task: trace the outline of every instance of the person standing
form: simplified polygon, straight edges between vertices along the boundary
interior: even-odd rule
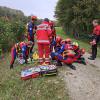
[[[97,20],[93,20],[92,24],[93,24],[94,27],[92,35],[92,41],[89,43],[93,46],[91,47],[92,49],[92,54],[88,59],[92,60],[96,60],[95,59],[97,55],[97,46],[100,40],[100,28],[99,21]]]
[[[32,53],[32,50],[34,46],[34,34],[35,36],[36,27],[35,23],[37,19],[37,17],[35,16],[31,16],[31,20],[27,25],[27,29],[28,35],[27,33],[28,41],[29,41],[33,42],[33,45],[31,49],[30,48],[30,53]]]
[[[50,50],[52,53],[53,49],[55,49],[56,41],[56,31],[55,26],[53,21],[49,21],[49,23],[52,33],[51,32],[50,43]]]
[[[50,57],[49,59],[50,51],[50,37],[52,33],[49,23],[49,19],[47,18],[45,18],[43,22],[39,25],[38,24],[36,33],[37,39],[38,48],[39,58],[39,62],[40,64],[44,64],[45,61],[45,64],[50,64]],[[45,54],[45,59],[44,57]]]

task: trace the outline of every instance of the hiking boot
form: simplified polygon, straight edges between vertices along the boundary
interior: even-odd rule
[[[13,65],[10,65],[10,69],[14,68],[13,67]]]
[[[62,63],[61,62],[57,62],[56,66],[62,66]]]
[[[91,57],[87,58],[90,60],[95,60],[95,58]]]
[[[69,65],[70,68],[74,70],[76,70],[76,67],[75,66],[71,64],[72,65]]]

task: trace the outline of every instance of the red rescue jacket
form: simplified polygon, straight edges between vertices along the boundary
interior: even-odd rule
[[[37,39],[37,43],[50,44],[50,39],[49,39],[51,35],[51,32],[53,31],[51,31],[49,23],[44,21],[43,23],[37,26],[37,32],[36,30]]]

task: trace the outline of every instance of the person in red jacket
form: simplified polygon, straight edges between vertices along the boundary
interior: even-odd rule
[[[56,31],[55,26],[53,21],[49,21],[49,24],[52,32],[51,36],[53,40],[56,40]]]
[[[100,39],[100,28],[99,21],[97,20],[93,20],[93,22],[92,22],[94,27],[92,35],[92,41],[90,43],[92,46],[92,53],[91,57],[88,58],[91,60],[95,60],[95,59],[97,55],[97,44],[99,43]]]
[[[50,64],[50,57],[49,59],[50,51],[50,43],[51,29],[49,23],[49,19],[47,18],[45,18],[43,22],[39,25],[38,24],[36,34],[37,38],[38,50],[39,56],[39,60],[40,64],[43,64],[45,61],[46,64]],[[45,55],[45,58],[43,58],[43,55]]]
[[[60,49],[62,44],[61,45],[62,39],[60,36],[56,36],[56,41],[55,52],[56,52]]]

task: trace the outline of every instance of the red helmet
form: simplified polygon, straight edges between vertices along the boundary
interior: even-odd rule
[[[65,41],[68,43],[73,41],[69,38],[68,37]]]
[[[59,36],[56,37],[56,42],[61,42],[62,40],[63,39]]]
[[[85,54],[85,49],[83,47],[81,50],[82,55],[83,54]]]
[[[37,16],[31,16],[32,21],[33,20],[37,20]]]

